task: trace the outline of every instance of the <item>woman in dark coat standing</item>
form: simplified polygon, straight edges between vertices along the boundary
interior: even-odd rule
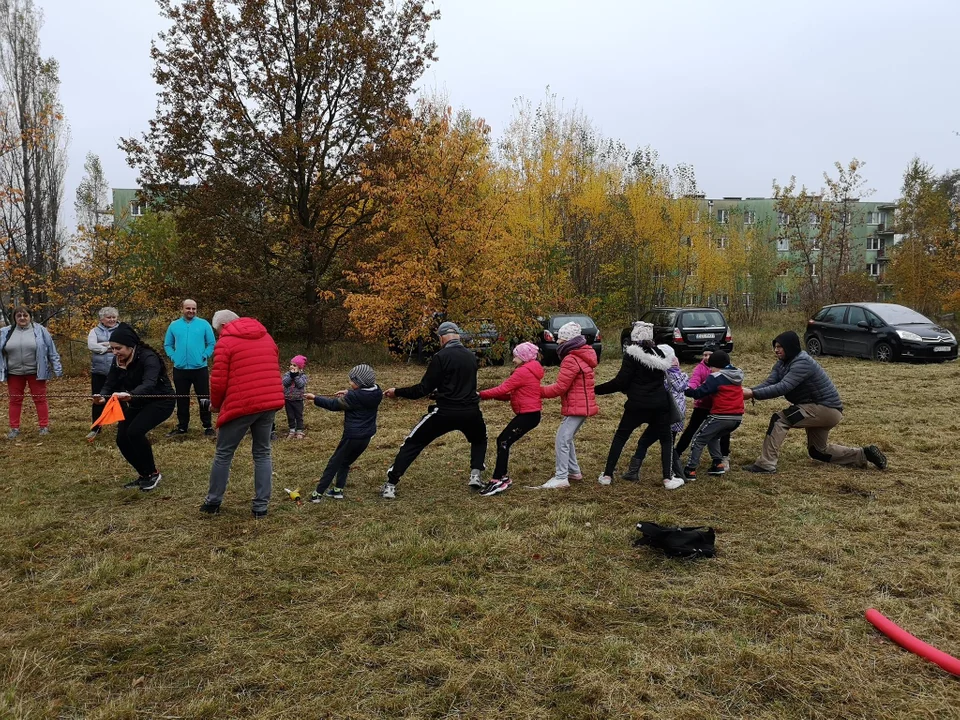
[[[125,419],[118,424],[117,447],[138,474],[137,478],[125,484],[125,488],[149,491],[155,488],[162,477],[156,466],[152,449],[147,433],[172,415],[175,406],[172,387],[162,360],[153,348],[142,342],[134,329],[125,323],[119,323],[112,333],[109,342],[114,358],[101,392],[93,397],[95,402],[104,403],[107,396],[116,395],[123,405]]]
[[[673,453],[671,423],[673,401],[665,386],[665,374],[672,364],[653,342],[653,325],[643,322],[635,322],[631,334],[631,343],[624,350],[621,368],[613,379],[597,386],[595,392],[599,395],[621,392],[627,396],[622,417],[613,438],[606,462],[604,472],[599,479],[600,484],[606,485],[610,483],[622,451],[634,430],[647,423],[660,442],[663,484],[666,489],[676,489],[684,484],[684,480],[673,476]]]

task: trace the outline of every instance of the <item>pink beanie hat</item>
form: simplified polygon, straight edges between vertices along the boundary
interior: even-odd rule
[[[295,365],[301,369],[303,369],[307,362],[307,358],[302,355],[297,355],[292,358],[290,362],[291,364]]]
[[[527,341],[516,346],[513,351],[514,356],[523,362],[527,362],[536,359],[539,351],[539,348],[533,343]]]

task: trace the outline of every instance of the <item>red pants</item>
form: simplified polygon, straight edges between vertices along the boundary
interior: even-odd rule
[[[37,379],[36,375],[8,375],[9,411],[9,428],[14,429],[19,429],[25,390],[29,383],[30,393],[36,408],[40,428],[48,427],[49,420],[49,412],[46,391],[47,381]]]

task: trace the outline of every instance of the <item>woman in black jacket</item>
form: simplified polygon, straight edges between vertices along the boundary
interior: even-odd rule
[[[138,473],[138,477],[123,486],[128,489],[153,490],[162,477],[156,466],[150,441],[146,437],[147,433],[171,416],[175,406],[172,387],[162,360],[150,346],[142,342],[133,328],[121,322],[112,333],[109,341],[114,360],[100,394],[94,396],[94,402],[103,403],[107,396],[114,395],[122,402],[125,419],[118,424],[117,446],[125,458]]]
[[[634,430],[646,423],[653,429],[660,444],[664,488],[675,489],[684,484],[684,480],[673,476],[673,454],[671,420],[673,401],[665,387],[666,372],[672,364],[653,343],[653,325],[643,322],[635,322],[631,334],[631,344],[625,347],[620,370],[612,380],[596,386],[595,391],[597,395],[621,392],[627,396],[622,417],[613,438],[603,474],[599,477],[599,484],[610,485],[618,461],[624,447]]]

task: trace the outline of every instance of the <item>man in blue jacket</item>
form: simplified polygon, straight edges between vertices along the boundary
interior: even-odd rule
[[[189,393],[192,386],[198,399],[204,399],[200,404],[200,418],[206,436],[214,436],[209,400],[210,390],[208,360],[213,354],[215,339],[211,325],[205,320],[197,316],[197,303],[190,298],[182,302],[182,317],[169,325],[165,335],[164,350],[173,363],[173,378],[177,400],[177,427],[169,433],[167,437],[181,436],[187,434],[190,417],[190,404]]]

